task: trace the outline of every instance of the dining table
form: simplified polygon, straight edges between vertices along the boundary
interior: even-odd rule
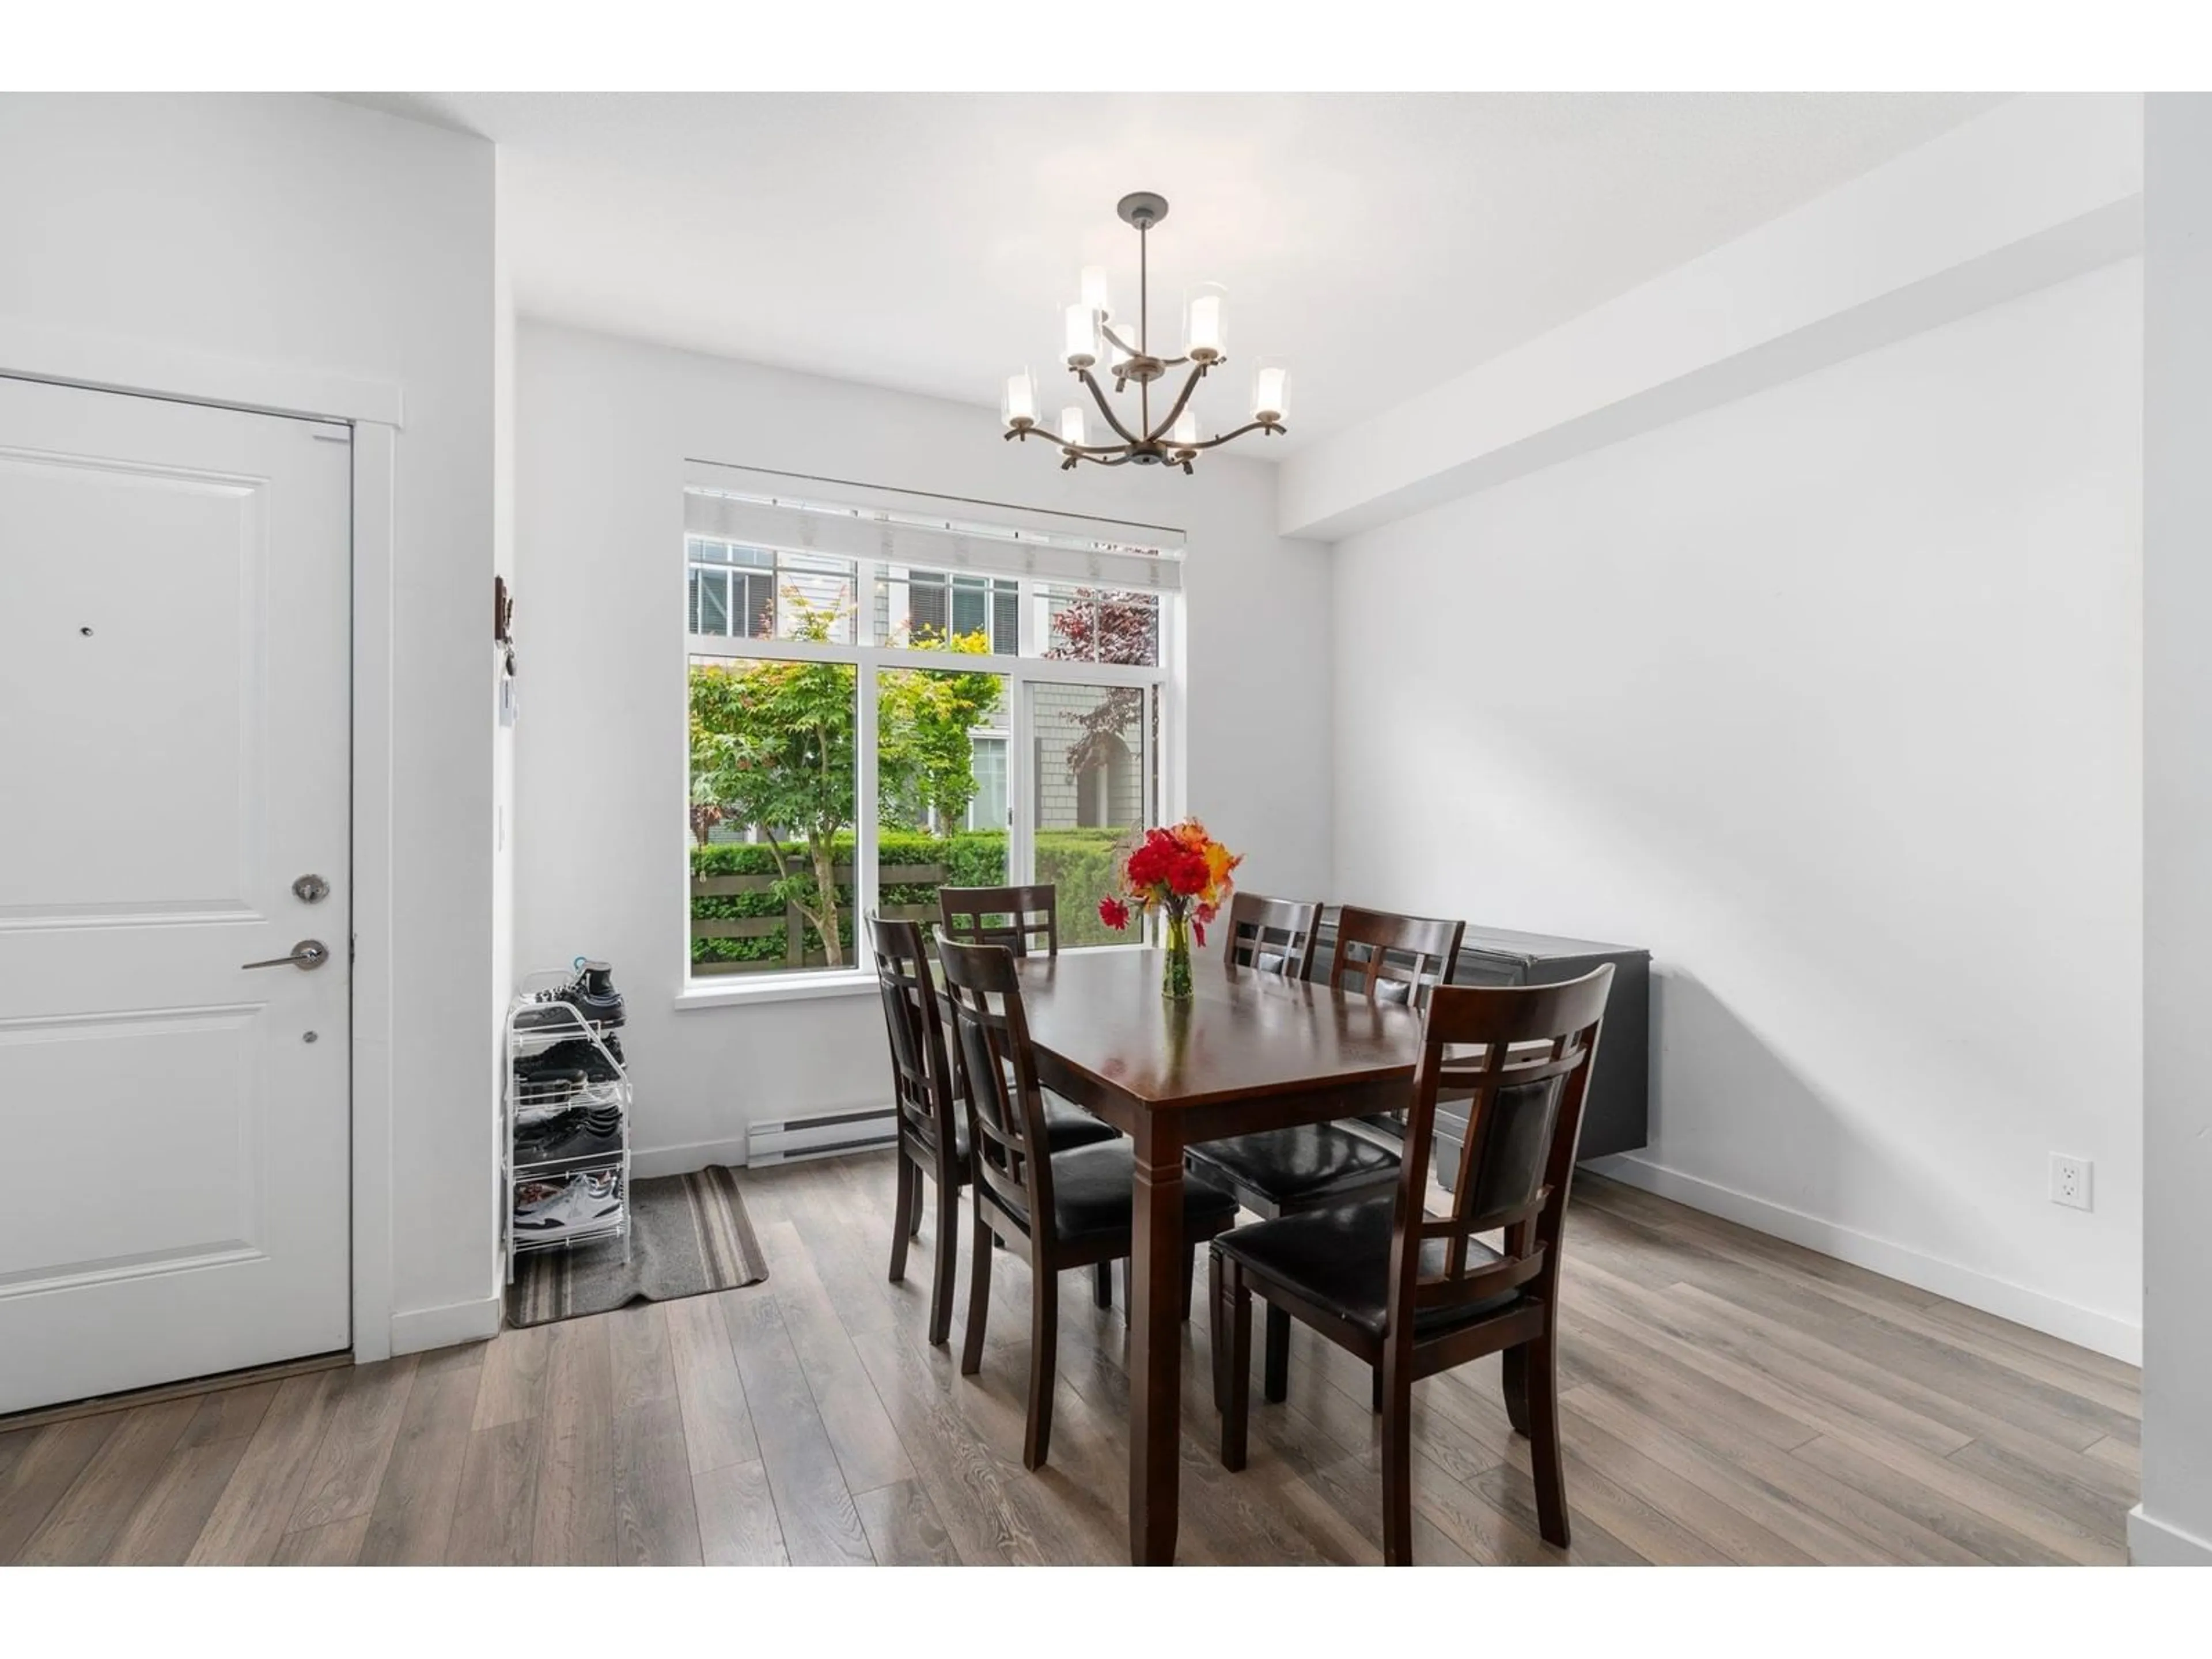
[[[1407,1104],[1421,1042],[1421,1016],[1405,1006],[1285,975],[1198,960],[1194,996],[1175,1000],[1162,994],[1164,951],[1149,949],[1112,949],[1021,958],[1017,969],[1040,1083],[1121,1130],[1133,1143],[1133,1247],[1129,1274],[1129,1552],[1134,1565],[1171,1565],[1177,1540],[1182,1280],[1188,1267],[1182,1224],[1185,1149],[1198,1143],[1263,1130],[1401,1110]]]

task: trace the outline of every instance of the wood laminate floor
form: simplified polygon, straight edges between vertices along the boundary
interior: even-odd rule
[[[764,1285],[501,1334],[493,1342],[0,1433],[0,1563],[1119,1563],[1126,1560],[1126,1334],[1121,1315],[1092,1308],[1087,1273],[1066,1278],[1050,1466],[1033,1476],[1019,1466],[1029,1307],[1024,1265],[996,1258],[991,1346],[978,1378],[956,1372],[967,1261],[951,1350],[926,1346],[927,1231],[902,1286],[884,1281],[893,1170],[888,1152],[745,1174],[744,1193],[771,1268]],[[1416,1557],[1425,1563],[2118,1563],[2137,1482],[2138,1386],[2134,1368],[1634,1190],[1580,1177],[1566,1238],[1562,1399],[1574,1547],[1562,1553],[1539,1540],[1525,1443],[1509,1432],[1494,1359],[1416,1386]],[[1202,1296],[1187,1341],[1181,1560],[1195,1563],[1373,1563],[1381,1558],[1376,1424],[1358,1366],[1297,1328],[1289,1402],[1253,1405],[1249,1467],[1234,1476],[1218,1465]]]

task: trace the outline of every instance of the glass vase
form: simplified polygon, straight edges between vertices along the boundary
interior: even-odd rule
[[[1190,1000],[1194,995],[1192,963],[1189,921],[1186,915],[1171,912],[1167,916],[1167,940],[1163,974],[1162,995],[1171,1000]]]

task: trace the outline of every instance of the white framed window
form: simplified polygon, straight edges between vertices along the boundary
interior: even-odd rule
[[[1118,849],[1130,834],[1179,810],[1182,712],[1170,646],[1180,619],[1180,537],[1156,531],[1108,541],[1091,521],[948,520],[872,501],[827,505],[737,491],[718,480],[686,486],[687,668],[690,714],[687,1002],[860,988],[872,981],[860,917],[870,912],[934,920],[937,887],[1039,881],[1055,885],[1062,949],[1130,943],[1097,919]]]

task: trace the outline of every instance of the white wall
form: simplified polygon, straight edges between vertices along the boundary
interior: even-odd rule
[[[1990,111],[1743,234],[1415,397],[1300,450],[1282,468],[1280,529],[1334,541],[1789,380],[2142,252],[2142,95],[2134,93],[2037,93],[2013,96]]]
[[[484,993],[489,966],[491,765],[483,679],[490,552],[493,149],[484,142],[305,95],[9,95],[0,96],[0,337],[70,337],[191,355],[225,384],[239,362],[379,382],[398,389],[405,415],[397,448],[392,836],[395,887],[392,1278],[395,1341],[451,1340],[456,1317],[481,1320],[493,1290],[494,1214],[486,1197],[494,1162]]]
[[[1655,954],[1654,1139],[1629,1178],[1994,1311],[2131,1358],[2138,1335],[2142,974],[2139,526],[2140,264],[2132,259],[1354,538],[1337,550],[1336,892],[1348,899],[1650,946]],[[2048,1202],[2045,1164],[2053,1149],[2095,1159],[2097,1210],[2086,1215]]]
[[[502,1077],[505,1062],[505,1012],[515,982],[514,911],[514,727],[501,720],[506,652],[488,637],[483,646],[490,668],[492,735],[490,1015],[488,1024],[495,1075]],[[515,437],[514,397],[516,319],[507,235],[496,234],[493,267],[492,559],[495,573],[507,580],[510,600],[516,581],[514,490]],[[494,1099],[495,1146],[504,1130],[500,1101]],[[495,156],[495,191],[504,191],[506,163]],[[506,1201],[496,1169],[492,1180],[495,1202]]]
[[[2146,1085],[2142,1501],[2129,1524],[2132,1559],[2212,1565],[2212,95],[2154,94],[2146,112],[2145,578]]]
[[[676,1011],[686,953],[683,491],[685,457],[1170,526],[1188,531],[1188,804],[1247,857],[1241,878],[1255,890],[1322,894],[1329,869],[1328,565],[1322,549],[1275,537],[1273,470],[1224,454],[1201,464],[1197,475],[1060,471],[1051,452],[1004,443],[990,409],[898,394],[524,321],[519,341],[517,504],[522,716],[518,733],[517,961],[525,971],[588,951],[612,960],[630,1012],[624,1042],[638,1084],[637,1140],[649,1168],[676,1169],[739,1156],[748,1121],[887,1101],[886,1055],[873,995]]]

